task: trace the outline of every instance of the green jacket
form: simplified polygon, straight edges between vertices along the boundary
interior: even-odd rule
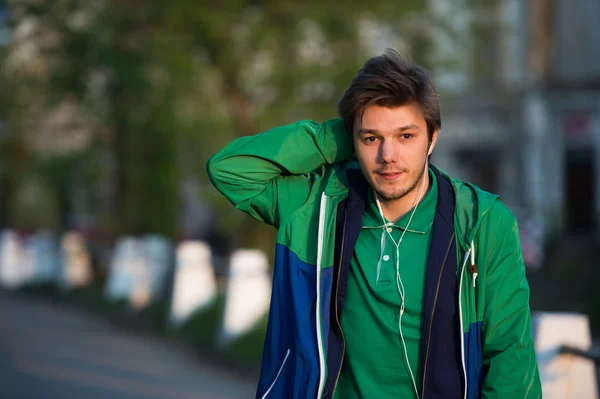
[[[332,397],[341,367],[344,342],[339,320],[343,299],[339,295],[344,283],[344,268],[349,262],[345,253],[352,250],[352,230],[357,211],[350,211],[356,202],[352,200],[353,183],[358,167],[352,156],[350,138],[340,119],[319,123],[304,121],[235,140],[208,161],[208,175],[215,186],[235,207],[278,229],[270,314],[257,397],[292,398],[311,398]],[[421,397],[508,398],[541,398],[541,387],[531,335],[529,292],[515,217],[497,197],[439,171],[438,182],[447,182],[453,202],[453,216],[433,223],[450,225],[446,248],[432,244],[431,256],[445,253],[441,269],[447,263],[455,266],[450,283],[441,284],[441,270],[426,289],[426,297],[431,297],[431,307],[424,311],[431,320],[424,334],[435,343],[426,349]],[[444,387],[457,385],[456,378],[444,382],[443,375],[450,374],[443,345],[434,346],[449,339],[459,347],[460,392]],[[456,337],[438,326],[442,314],[456,312]],[[447,310],[447,301],[437,299],[451,294],[451,285],[457,286],[458,295]]]

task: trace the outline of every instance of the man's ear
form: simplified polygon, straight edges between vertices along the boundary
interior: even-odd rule
[[[428,156],[430,156],[432,153],[437,142],[439,129],[437,129],[433,132],[431,140],[429,142]]]

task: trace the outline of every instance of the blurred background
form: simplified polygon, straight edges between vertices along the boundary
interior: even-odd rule
[[[93,0],[0,0],[0,209],[0,308],[7,318],[0,330],[4,343],[0,373],[13,384],[8,397],[83,397],[124,397],[252,397],[264,338],[268,301],[257,291],[269,293],[275,231],[235,210],[210,184],[204,168],[209,157],[235,138],[301,119],[323,120],[336,117],[336,103],[365,60],[391,47],[430,69],[441,98],[442,128],[432,161],[451,174],[499,194],[518,218],[534,311],[579,315],[584,350],[600,340],[600,161],[600,4],[595,0],[448,0],[366,1],[213,0],[143,1]],[[256,299],[246,309],[226,293],[234,287]],[[21,360],[34,342],[38,346],[28,363]],[[32,395],[29,384],[42,379],[46,384]],[[97,332],[102,342],[87,342]],[[90,353],[83,359],[64,354]],[[165,356],[165,342],[175,347]]]

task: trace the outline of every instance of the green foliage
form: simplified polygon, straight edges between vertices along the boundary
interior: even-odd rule
[[[128,308],[127,300],[116,300],[112,301],[105,299],[103,286],[99,284],[93,284],[89,287],[76,289],[71,291],[63,298],[68,302],[74,303],[108,318],[117,316],[123,313]]]
[[[167,323],[168,317],[170,310],[170,301],[162,299],[164,300],[157,300],[151,303],[145,308],[140,311],[138,316],[140,320],[144,321],[148,328],[157,333],[163,334],[168,332]]]
[[[211,305],[204,309],[200,310],[193,314],[183,326],[176,330],[176,334],[185,337],[187,341],[191,343],[196,347],[204,351],[209,351],[222,357],[225,356],[229,361],[242,366],[257,366],[260,364],[266,331],[268,316],[266,315],[246,334],[222,348],[217,348],[215,344],[222,322],[221,316],[223,311],[224,301],[224,297],[220,294]]]
[[[171,4],[163,3],[165,29],[178,45],[187,49],[198,71],[197,79],[186,90],[194,96],[184,95],[187,100],[184,107],[195,110],[185,114],[182,120],[183,133],[180,138],[180,148],[188,149],[186,170],[202,179],[204,184],[208,185],[204,168],[209,157],[236,137],[252,134],[299,119],[323,120],[335,117],[337,100],[368,56],[373,55],[373,50],[366,47],[360,38],[359,27],[364,19],[372,20],[374,26],[387,26],[390,34],[389,43],[393,45],[403,41],[410,42],[411,31],[401,22],[410,15],[423,11],[425,2],[417,0],[403,3],[385,1],[372,4],[354,1],[341,5],[330,1],[312,1],[300,3],[289,1],[262,1],[244,0],[223,2],[182,0]],[[218,209],[219,218],[225,232],[234,236],[238,245],[266,248],[274,232],[236,212],[231,212],[230,204],[208,186],[207,191],[212,207]]]
[[[39,60],[46,68],[18,68],[6,76],[15,95],[9,101],[9,128],[17,135],[35,132],[49,110],[67,100],[76,105],[94,139],[75,154],[40,155],[31,149],[25,140],[22,145],[27,156],[18,166],[22,169],[36,169],[52,188],[61,229],[68,219],[64,215],[73,211],[68,201],[74,194],[83,192],[87,210],[92,209],[97,224],[117,234],[161,233],[173,237],[176,233],[181,178],[194,178],[201,183],[202,196],[216,211],[222,232],[234,236],[237,245],[263,247],[274,236],[272,231],[231,210],[230,205],[210,187],[205,171],[207,159],[234,138],[255,133],[299,119],[323,120],[335,117],[337,100],[367,58],[381,51],[383,46],[395,47],[426,63],[429,49],[425,0],[414,0],[402,2],[382,1],[371,4],[352,0],[341,6],[336,2],[316,0],[300,3],[287,0],[171,1],[139,2],[75,0],[62,2],[44,1],[24,4],[16,1],[7,4],[21,16],[16,25],[28,16],[37,16],[41,22],[38,40],[44,49]],[[383,28],[384,36],[377,40],[368,34]],[[42,33],[57,40],[42,40]],[[9,48],[9,55],[19,49]]]
[[[219,295],[209,306],[194,313],[181,327],[177,329],[177,333],[186,338],[195,346],[201,348],[209,348],[214,346],[214,342],[221,320],[221,315],[224,303],[223,295]]]
[[[226,348],[227,352],[234,356],[241,361],[250,364],[260,364],[267,328],[268,315],[265,315],[257,324],[253,329],[232,343]]]
[[[13,187],[14,190],[9,207],[12,211],[10,215],[10,224],[21,229],[31,231],[37,229],[56,231],[60,223],[60,217],[57,212],[58,206],[56,199],[53,195],[52,187],[38,175],[29,171],[29,173],[23,174],[20,179]]]

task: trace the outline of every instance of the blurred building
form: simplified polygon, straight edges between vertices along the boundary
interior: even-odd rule
[[[436,81],[442,82],[442,130],[433,160],[441,167],[490,191],[498,193],[517,215],[521,228],[533,243],[570,234],[600,236],[600,163],[597,155],[600,149],[600,24],[600,3],[594,0],[497,0],[492,7],[473,8],[451,17],[460,20],[470,19],[476,29],[469,43],[460,42],[465,55],[463,73],[436,71]],[[433,9],[444,13],[441,1],[433,0]],[[437,45],[448,51],[458,51],[444,42]]]

